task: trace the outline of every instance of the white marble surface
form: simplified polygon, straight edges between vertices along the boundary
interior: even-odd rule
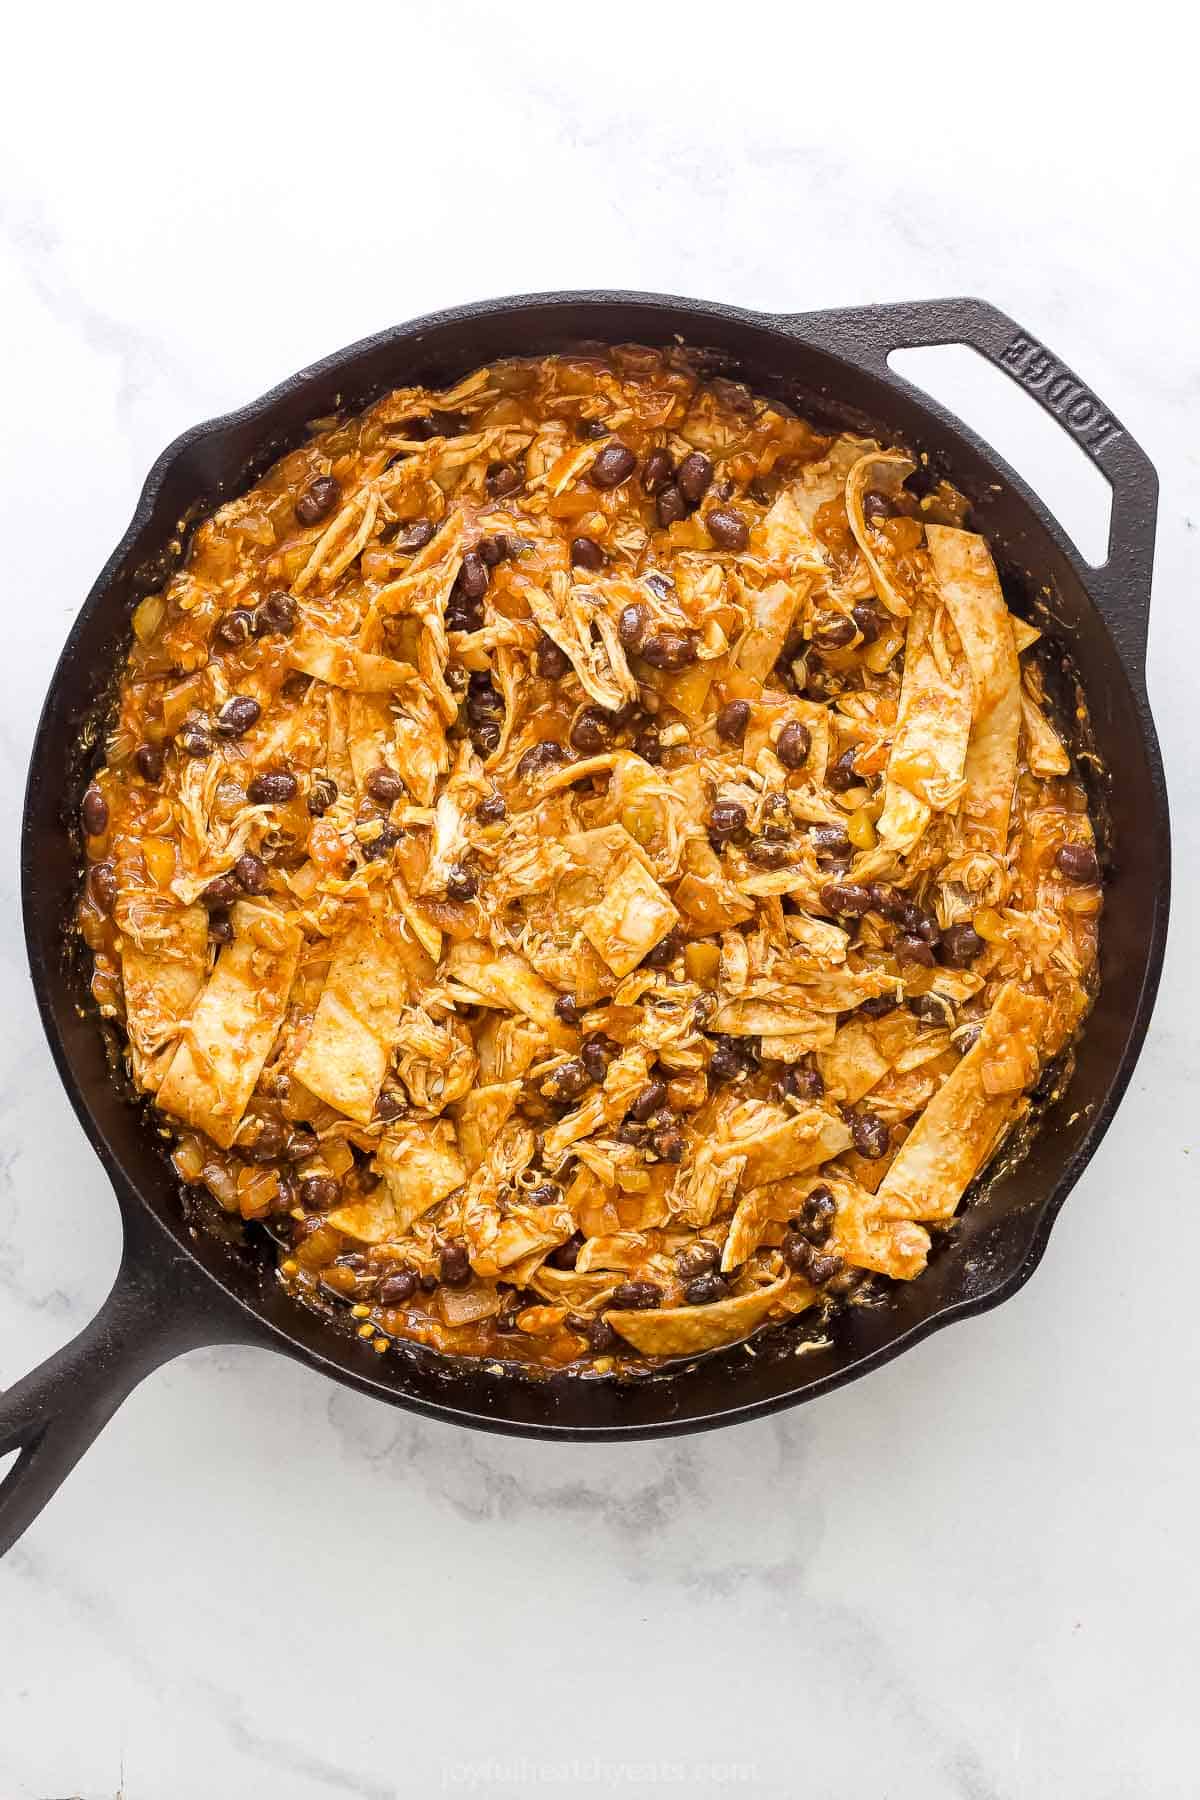
[[[421,310],[483,294],[593,284],[678,290],[782,310],[972,290],[992,297],[1075,365],[1151,451],[1164,484],[1150,678],[1174,792],[1179,877],[1173,940],[1154,1032],[1120,1115],[1061,1219],[1039,1275],[1012,1304],[938,1337],[861,1385],[770,1422],[662,1445],[543,1447],[418,1423],[263,1353],[198,1352],[149,1379],[0,1570],[0,1796],[141,1800],[328,1800],[337,1795],[656,1793],[888,1800],[1152,1800],[1197,1792],[1196,1279],[1179,1254],[1196,1237],[1200,985],[1197,973],[1197,558],[1196,143],[1189,51],[1155,3],[1110,42],[1098,12],[1082,42],[1051,7],[891,12],[753,8],[458,4],[270,9],[26,8],[7,25],[0,298],[7,423],[0,440],[6,578],[0,591],[0,811],[10,847],[38,700],[75,607],[125,524],[147,465],[178,429],[251,396],[315,355]],[[49,1065],[24,970],[10,851],[0,875],[0,1381],[10,1382],[84,1323],[105,1293],[119,1250],[115,1210]],[[1014,455],[1039,473],[1038,416],[1018,400]],[[1068,473],[1060,503],[1075,518],[1087,483]]]

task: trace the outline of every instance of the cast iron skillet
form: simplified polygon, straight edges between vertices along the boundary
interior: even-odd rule
[[[152,1368],[197,1345],[237,1342],[277,1349],[352,1387],[415,1411],[475,1427],[549,1438],[616,1439],[685,1432],[745,1420],[826,1391],[875,1367],[947,1323],[1011,1296],[1037,1266],[1056,1214],[1101,1139],[1127,1084],[1147,1028],[1163,955],[1169,884],[1168,800],[1143,676],[1158,483],[1148,458],[1072,372],[1000,312],[971,298],[779,317],[653,294],[563,293],[470,304],[387,331],[316,364],[240,411],[186,432],[155,463],[128,530],[85,601],[53,676],[33,747],[23,822],[21,876],[29,964],[51,1052],[74,1108],[115,1189],[124,1224],[124,1251],[114,1287],[96,1318],[70,1343],[0,1398],[0,1453],[21,1452],[0,1488],[0,1551],[14,1543],[122,1400]],[[926,1273],[877,1307],[852,1309],[837,1323],[830,1346],[799,1353],[795,1326],[666,1375],[629,1384],[558,1377],[537,1382],[399,1347],[384,1357],[291,1300],[272,1275],[273,1257],[260,1245],[229,1245],[188,1222],[176,1181],[141,1114],[114,1085],[82,969],[63,948],[79,861],[69,828],[85,778],[78,745],[126,641],[132,604],[178,560],[180,521],[243,489],[314,418],[400,383],[446,383],[498,354],[548,352],[583,340],[665,342],[676,338],[718,351],[724,371],[927,454],[974,501],[976,521],[995,547],[1014,604],[1045,596],[1091,702],[1097,751],[1108,772],[1095,799],[1107,816],[1110,875],[1102,941],[1102,988],[1070,1082],[1026,1159],[985,1189]],[[980,440],[888,369],[888,353],[906,345],[968,343],[1013,377],[1074,436],[1114,488],[1109,558],[1100,570],[1086,566],[1039,500]]]

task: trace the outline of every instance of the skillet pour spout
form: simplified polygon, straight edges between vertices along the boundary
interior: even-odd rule
[[[1147,1030],[1161,968],[1168,915],[1170,848],[1167,796],[1144,676],[1158,483],[1149,460],[1108,408],[1032,334],[983,301],[959,299],[778,316],[673,297],[630,293],[564,293],[479,302],[398,326],[314,364],[245,408],[184,433],[152,468],[130,526],[81,607],[47,694],[31,756],[21,841],[22,900],[31,973],[53,1060],[82,1125],[115,1187],[126,1240],[118,1279],[99,1314],[74,1341],[0,1397],[0,1455],[18,1454],[0,1488],[0,1553],[30,1524],[120,1402],[154,1366],[200,1343],[241,1342],[271,1347],[392,1404],[472,1427],[546,1438],[609,1439],[687,1432],[741,1421],[808,1399],[868,1372],[942,1326],[1009,1298],[1035,1269],[1058,1211],[1102,1138],[1128,1082]],[[406,1347],[380,1359],[340,1320],[310,1312],[285,1293],[262,1246],[225,1242],[190,1219],[168,1160],[113,1077],[80,958],[66,948],[80,862],[69,827],[87,776],[81,745],[127,642],[132,607],[170,573],[182,552],[182,527],[244,489],[318,418],[404,383],[445,385],[495,356],[551,353],[587,341],[671,343],[677,339],[711,353],[713,367],[813,413],[904,446],[961,489],[995,552],[1011,605],[1044,617],[1091,705],[1092,750],[1105,774],[1094,792],[1109,876],[1100,957],[1101,988],[1067,1079],[1023,1159],[1001,1166],[960,1214],[955,1230],[919,1281],[895,1288],[880,1305],[847,1308],[818,1343],[780,1327],[743,1346],[633,1381],[522,1375]],[[1100,569],[1085,563],[1039,498],[971,430],[891,371],[889,354],[912,345],[966,343],[1001,368],[1072,435],[1113,486],[1109,555]]]

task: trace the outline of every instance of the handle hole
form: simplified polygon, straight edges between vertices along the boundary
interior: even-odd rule
[[[1044,501],[1089,563],[1098,569],[1107,561],[1112,508],[1112,490],[1107,478],[1066,431],[998,368],[969,345],[940,345],[901,349],[890,353],[888,361],[898,374],[930,394],[984,437]]]

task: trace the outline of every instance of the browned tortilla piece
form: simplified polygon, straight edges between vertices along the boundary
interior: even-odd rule
[[[231,909],[234,939],[222,952],[213,973],[198,1000],[159,1090],[158,1101],[163,1110],[204,1132],[224,1148],[230,1144],[283,1018],[303,940],[302,930],[269,907],[242,900]]]
[[[394,1214],[393,1236],[402,1236],[416,1219],[463,1184],[467,1177],[467,1169],[458,1149],[454,1128],[448,1120],[403,1122],[386,1131],[376,1154],[376,1167],[384,1178]],[[336,1225],[336,1215],[329,1215]]]
[[[204,981],[207,968],[208,914],[202,906],[181,907],[163,921],[162,932],[143,948],[124,935],[121,940],[121,969],[132,1073],[139,1086],[153,1092],[158,1088],[177,1047],[178,1027],[187,1016]]]
[[[745,1141],[735,1140],[730,1147],[745,1154],[746,1166],[743,1180],[746,1187],[760,1186],[818,1166],[850,1147],[851,1135],[843,1120],[819,1108],[812,1108],[766,1128]]]
[[[764,1320],[788,1283],[785,1276],[760,1289],[706,1305],[650,1310],[607,1309],[603,1315],[607,1322],[638,1351],[647,1355],[687,1355],[733,1343],[750,1333]]]
[[[399,1027],[401,1010],[409,994],[405,960],[380,914],[350,924],[337,940],[327,979],[313,1021],[311,1032],[294,1066],[297,1078],[316,1095],[360,1124],[370,1124]]]
[[[1045,999],[1008,982],[999,992],[976,1043],[930,1101],[889,1168],[876,1194],[880,1219],[940,1219],[952,1216],[965,1190],[1020,1106],[1020,1089],[991,1092],[994,1070],[1015,1061],[1035,1072],[1037,1045],[1049,1010]]]
[[[288,643],[287,658],[291,667],[335,687],[366,693],[389,693],[416,679],[416,672],[411,665],[380,655],[360,650],[350,643],[309,628],[300,630]]]
[[[1010,617],[988,544],[979,535],[931,523],[926,528],[926,538],[941,596],[954,621],[970,670],[972,693],[972,721],[963,774],[966,784],[959,811],[969,843],[1002,857],[1007,845],[1010,810],[1015,785],[1022,710],[1020,673]]]
[[[971,681],[966,656],[951,652],[945,629],[946,609],[916,598],[907,630],[904,670],[896,729],[886,773],[884,807],[876,826],[881,843],[899,855],[913,848],[928,826],[932,812],[954,805],[960,798],[971,723]]]

